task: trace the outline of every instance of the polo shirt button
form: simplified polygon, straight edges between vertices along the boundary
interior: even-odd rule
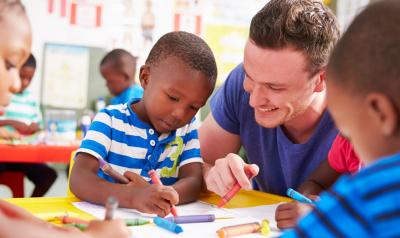
[[[151,146],[155,146],[155,144],[156,144],[154,140],[150,140],[150,144]]]
[[[151,155],[149,155],[148,154],[147,159],[150,159],[151,157]]]
[[[149,131],[148,131],[150,135],[153,135],[154,134],[154,130],[153,129],[149,129]]]

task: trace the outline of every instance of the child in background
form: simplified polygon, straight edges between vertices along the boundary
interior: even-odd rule
[[[136,65],[136,58],[127,51],[122,49],[115,49],[105,55],[100,64],[100,71],[102,75],[106,81],[106,85],[110,92],[114,97],[110,101],[110,105],[122,104],[127,102],[133,98],[141,98],[143,94],[143,90],[139,84],[135,83]]]
[[[12,94],[18,92],[21,85],[21,82],[18,73],[21,66],[29,56],[31,45],[31,28],[24,8],[22,4],[19,0],[0,0],[0,114],[4,114],[4,107],[8,105]],[[121,220],[103,221],[92,221],[85,232],[81,232],[76,229],[67,228],[55,226],[38,219],[22,209],[4,201],[0,200],[0,237],[15,238],[23,237],[30,238],[51,238],[55,237],[62,238],[66,237],[85,238],[95,237],[100,238],[116,237],[121,238],[126,238],[130,237],[130,231]]]
[[[328,159],[323,161],[317,169],[311,174],[310,178],[301,185],[298,190],[301,193],[313,199],[317,199],[317,196],[322,192],[330,188],[339,177],[344,174],[356,174],[360,169],[362,164],[355,152],[351,143],[339,133],[333,143],[328,155]],[[294,227],[300,218],[311,210],[312,206],[307,204],[302,204],[294,201],[289,203],[280,204],[277,208],[275,215],[277,225],[280,229],[284,229]]]
[[[299,221],[298,226],[286,233],[282,237],[400,237],[400,188],[400,96],[400,68],[398,64],[400,60],[400,14],[400,2],[396,0],[383,0],[370,5],[356,17],[336,46],[332,54],[327,70],[327,86],[328,106],[339,129],[351,142],[365,167],[357,174],[343,177],[328,191],[324,192],[313,211]]]
[[[39,125],[41,122],[41,114],[39,106],[36,100],[32,97],[31,92],[27,89],[30,84],[36,69],[36,61],[33,55],[31,54],[26,62],[24,63],[19,72],[21,80],[21,87],[18,93],[14,94],[11,99],[11,102],[5,110],[4,116],[0,116],[0,125],[7,129],[10,133],[23,134],[27,135],[35,133],[40,129]],[[18,171],[23,172],[34,185],[34,189],[30,197],[41,197],[47,192],[57,178],[57,174],[55,170],[45,164],[35,163],[0,163],[0,171]]]
[[[85,138],[77,152],[75,164],[72,170],[70,183],[71,191],[82,200],[103,204],[108,196],[112,194],[117,197],[122,207],[134,208],[142,212],[155,213],[160,216],[165,216],[170,213],[171,205],[186,203],[197,200],[202,184],[202,160],[200,156],[200,152],[197,128],[198,124],[194,117],[198,110],[204,105],[214,89],[217,73],[216,63],[212,52],[208,45],[200,38],[193,34],[182,32],[173,32],[165,35],[159,39],[150,52],[145,64],[140,69],[140,81],[144,90],[143,99],[133,99],[127,103],[108,107],[97,114]],[[100,160],[105,160],[117,171],[130,179],[130,184],[116,184],[114,180],[99,169]],[[150,185],[148,173],[151,169],[155,169],[163,184],[169,186]]]

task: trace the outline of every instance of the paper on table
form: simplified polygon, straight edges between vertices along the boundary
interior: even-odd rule
[[[220,209],[212,205],[206,203],[200,202],[195,202],[189,204],[177,206],[178,214],[181,215],[187,215],[210,214],[214,214],[218,218],[230,218],[235,217],[235,213],[230,212],[228,209]],[[104,218],[105,211],[103,206],[98,205],[87,202],[74,202],[73,205],[79,209],[96,217],[100,219]],[[120,208],[115,211],[115,218],[127,219],[130,218],[152,218],[156,216],[155,214],[142,213],[134,209]]]
[[[240,217],[242,218],[226,219],[216,220],[215,222],[205,223],[201,223],[179,224],[183,228],[183,232],[179,234],[175,234],[158,227],[153,224],[143,226],[131,227],[130,228],[132,231],[132,237],[137,238],[159,237],[166,238],[214,238],[218,237],[216,231],[221,228],[227,226],[249,223],[254,222],[259,222],[259,220],[254,218],[248,217]],[[242,238],[246,238],[277,237],[280,233],[273,230],[269,236],[264,236],[259,233],[254,233],[246,235],[240,236]]]
[[[231,211],[237,214],[237,215],[244,216],[252,217],[260,221],[264,219],[268,219],[270,223],[270,226],[273,230],[278,231],[277,225],[275,219],[275,213],[277,206],[281,203],[277,203],[279,204],[266,205],[243,208],[228,209]]]

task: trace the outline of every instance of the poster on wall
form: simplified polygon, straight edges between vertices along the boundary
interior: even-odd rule
[[[55,44],[46,44],[44,52],[44,61],[42,95],[42,101],[44,105],[61,108],[83,109],[86,105],[87,101],[88,79],[89,71],[89,49],[86,47],[69,45]]]

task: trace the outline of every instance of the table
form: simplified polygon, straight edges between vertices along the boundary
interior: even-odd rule
[[[41,163],[49,162],[62,163],[69,163],[71,156],[72,152],[78,149],[79,145],[67,145],[63,146],[59,145],[48,145],[44,144],[30,145],[16,145],[0,144],[0,162],[18,162]]]
[[[44,197],[42,198],[10,198],[5,200],[15,205],[22,207],[33,214],[46,213],[50,214],[70,212],[77,214],[84,219],[92,219],[94,217],[74,207],[71,203],[81,201],[75,197],[64,197],[54,198]],[[230,202],[226,204],[225,208],[239,208],[273,204],[281,202],[288,202],[292,199],[276,195],[255,191],[251,191],[241,190]],[[216,205],[221,197],[210,193],[205,193],[200,196],[200,200],[212,204]]]

